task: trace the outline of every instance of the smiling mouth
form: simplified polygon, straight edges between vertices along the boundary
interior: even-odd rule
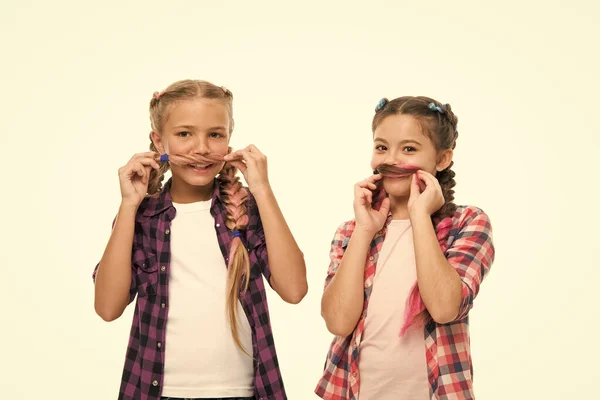
[[[214,164],[189,164],[189,167],[196,170],[206,170],[211,168]]]

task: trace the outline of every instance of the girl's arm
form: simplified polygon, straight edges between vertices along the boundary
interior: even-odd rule
[[[354,330],[358,322],[363,309],[364,295],[364,269],[373,234],[367,230],[357,229],[352,234],[347,248],[344,252],[342,245],[345,236],[343,226],[338,229],[332,242],[331,255],[331,261],[325,290],[322,297],[321,306],[321,314],[329,331],[335,335],[344,337],[350,335]]]
[[[120,317],[130,301],[130,291],[132,279],[132,269],[131,265],[135,220],[137,207],[121,205],[109,240],[95,274],[95,300],[94,304],[96,313],[105,321],[112,321]]]
[[[431,216],[425,213],[411,216],[411,221],[413,228],[415,256],[417,271],[417,278],[418,286],[423,302],[431,316],[437,323],[443,324],[453,321],[458,314],[461,301],[462,286],[460,277],[447,260],[441,249],[431,220]]]
[[[439,323],[448,323],[466,317],[479,291],[480,284],[491,268],[495,255],[490,221],[482,210],[471,207],[465,209],[460,219],[460,229],[450,248],[444,254],[441,249],[431,219],[431,214],[441,207],[445,202],[439,183],[432,175],[420,170],[413,178],[409,203],[409,212],[413,228],[418,287],[425,306],[433,319]],[[427,188],[421,193],[416,179],[422,179]]]
[[[122,199],[120,208],[113,226],[113,231],[101,260],[94,274],[95,288],[95,309],[98,315],[106,321],[111,321],[118,318],[132,299],[130,291],[133,286],[131,271],[133,267],[131,263],[136,211],[147,193],[151,169],[160,170],[159,165],[154,159],[155,153],[151,152],[135,154],[127,164],[119,169],[119,177]]]
[[[332,244],[330,269],[321,305],[322,315],[326,322],[329,331],[338,336],[348,336],[354,331],[363,310],[364,294],[364,272],[372,240],[375,235],[384,225],[389,213],[390,202],[388,198],[384,199],[379,210],[373,209],[373,191],[377,190],[376,183],[381,180],[381,175],[373,175],[356,184],[354,188],[354,202],[355,224],[353,229],[347,229],[348,224],[338,228]],[[343,243],[346,237],[350,237],[347,249],[343,250]]]
[[[302,300],[308,291],[304,258],[284,218],[268,181],[267,159],[255,145],[250,145],[245,148],[226,155],[224,159],[242,172],[250,190],[256,201],[259,211],[265,237],[270,275],[269,282],[271,286],[285,302],[296,304]]]
[[[270,284],[283,300],[289,303],[298,304],[304,297],[308,290],[304,257],[297,244],[285,220],[270,186],[266,185],[252,192],[258,207],[265,237],[270,273]]]

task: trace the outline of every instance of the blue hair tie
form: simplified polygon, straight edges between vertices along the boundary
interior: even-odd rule
[[[168,153],[167,155],[166,153],[161,155],[159,161],[165,163],[163,162],[168,162]]]
[[[241,234],[239,230],[234,230],[233,233],[233,238],[237,237],[241,237]]]
[[[432,103],[429,104],[429,109],[430,109],[437,112],[441,114],[444,114],[445,112],[446,111],[442,108],[438,106],[432,102]]]
[[[386,98],[382,98],[377,105],[375,109],[376,112],[380,111],[382,109],[387,105],[388,101],[388,99]]]

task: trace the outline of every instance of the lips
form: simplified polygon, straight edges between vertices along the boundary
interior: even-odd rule
[[[196,169],[207,169],[213,166],[215,164],[189,164],[190,167]]]

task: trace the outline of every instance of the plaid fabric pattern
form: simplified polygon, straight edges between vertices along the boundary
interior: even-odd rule
[[[479,290],[481,283],[490,270],[495,254],[489,217],[480,209],[473,207],[459,206],[453,217],[453,226],[448,237],[448,249],[445,254],[449,262],[460,275],[462,282],[462,299],[459,314],[455,320],[447,324],[439,324],[434,321],[429,322],[424,328],[424,343],[431,400],[474,399],[472,384],[473,370],[469,344],[468,313]],[[385,227],[373,238],[366,265],[364,279],[365,283],[363,312],[353,333],[347,337],[335,337],[332,342],[325,363],[323,375],[314,392],[320,397],[327,400],[355,400],[359,399],[360,378],[358,371],[359,350],[373,284],[378,256],[383,245],[387,228],[392,218],[388,218]],[[333,278],[340,264],[356,224],[354,220],[342,224],[337,230],[332,241],[330,256],[331,260],[325,283],[325,289]]]
[[[137,297],[118,400],[159,400],[162,391],[166,337],[166,325],[169,311],[168,282],[170,263],[170,224],[176,213],[169,194],[171,183],[170,179],[159,196],[145,198],[140,206],[136,217],[132,256],[132,279],[130,293],[130,303]],[[249,223],[241,238],[249,253],[251,272],[249,288],[240,301],[251,326],[255,375],[254,385],[255,391],[254,398],[258,400],[287,400],[280,371],[271,327],[263,276],[270,283],[270,273],[263,229],[255,199],[250,195],[247,203]],[[212,200],[211,213],[214,218],[219,245],[226,264],[232,235],[225,224],[227,216],[218,183],[216,184]],[[94,281],[98,268],[97,264],[93,274]]]

